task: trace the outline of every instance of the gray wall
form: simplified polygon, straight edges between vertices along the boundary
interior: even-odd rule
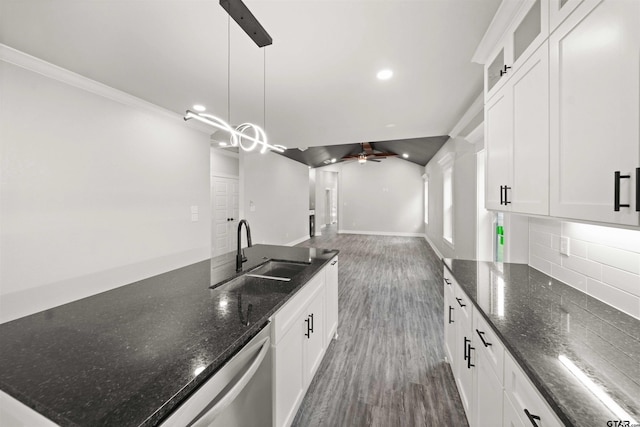
[[[253,243],[280,244],[290,244],[308,239],[309,203],[309,171],[308,166],[271,152],[263,154],[256,152],[240,152],[241,183],[241,216],[249,221],[252,233]],[[255,210],[251,211],[251,205]]]
[[[0,320],[4,321],[80,298],[175,268],[208,258],[210,254],[209,159],[209,135],[190,128],[179,115],[141,106],[144,102],[123,103],[123,97],[117,94],[118,101],[23,68],[0,61],[0,131],[1,167],[0,186]],[[198,206],[198,222],[191,221],[191,206]],[[84,84],[84,79],[76,77],[76,81]]]
[[[462,138],[448,140],[426,166],[425,171],[429,179],[429,222],[426,228],[426,235],[429,241],[442,256],[449,258],[474,259],[476,252],[476,185],[477,181],[476,170],[476,147]],[[437,162],[447,155],[454,156],[453,170],[454,218],[453,224],[454,234],[454,243],[453,247],[443,240],[443,174],[442,167]]]
[[[399,235],[413,235],[422,236],[424,232],[423,214],[424,210],[424,198],[422,174],[424,169],[420,166],[402,159],[389,158],[379,163],[371,162],[361,165],[354,161],[337,165],[339,184],[338,205],[338,221],[340,232],[350,232]]]

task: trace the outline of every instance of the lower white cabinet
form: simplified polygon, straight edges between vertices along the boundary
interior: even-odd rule
[[[563,425],[506,349],[477,307],[472,303],[447,269],[444,270],[444,322],[445,347],[470,427],[558,427]]]
[[[337,330],[338,315],[337,298],[337,263],[330,264],[338,258],[336,256],[326,267],[317,274],[273,316],[272,340],[273,344],[273,425],[277,427],[289,426],[293,420],[308,388],[323,358],[330,339]]]

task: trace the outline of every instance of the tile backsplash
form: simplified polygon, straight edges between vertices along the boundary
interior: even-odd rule
[[[555,219],[529,218],[529,265],[614,307],[640,320],[640,231],[562,221]]]

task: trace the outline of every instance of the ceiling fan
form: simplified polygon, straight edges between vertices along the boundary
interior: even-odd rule
[[[362,151],[357,154],[349,154],[342,157],[341,159],[346,161],[351,160],[358,160],[359,163],[364,163],[367,161],[379,162],[383,159],[388,157],[397,156],[397,153],[387,152],[375,152],[370,143],[366,142],[360,144]]]

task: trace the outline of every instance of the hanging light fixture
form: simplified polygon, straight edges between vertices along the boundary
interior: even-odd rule
[[[187,110],[184,117],[185,121],[194,119],[230,133],[230,141],[226,146],[239,147],[246,151],[252,151],[261,145],[260,153],[265,153],[269,150],[284,152],[287,148],[278,144],[273,145],[268,143],[266,133],[260,126],[250,123],[243,123],[235,128],[221,118],[202,112]],[[245,32],[260,48],[272,44],[272,39],[256,18],[241,0],[220,0],[220,4]],[[266,52],[263,58],[263,120],[266,125]],[[228,100],[228,119],[230,119],[230,32],[228,28]]]
[[[362,164],[366,163],[367,159],[367,156],[363,153],[362,153],[358,155],[358,163]]]

